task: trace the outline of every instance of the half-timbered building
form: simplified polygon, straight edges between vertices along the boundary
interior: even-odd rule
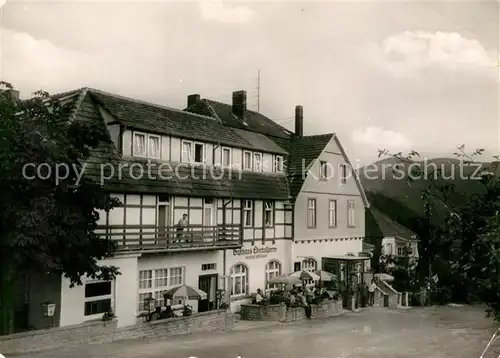
[[[98,233],[117,242],[118,250],[113,258],[106,260],[106,264],[118,266],[121,273],[112,283],[84,279],[83,285],[71,288],[65,277],[61,278],[60,288],[42,297],[56,302],[56,325],[65,326],[99,318],[110,309],[116,314],[119,326],[135,324],[139,316],[151,307],[165,304],[163,293],[170,288],[182,284],[200,288],[208,294],[207,300],[189,302],[195,311],[211,310],[222,300],[228,300],[233,312],[259,288],[266,289],[269,278],[301,269],[319,270],[322,257],[361,252],[364,233],[364,209],[367,204],[362,187],[336,134],[304,136],[302,106],[296,106],[295,132],[290,131],[261,114],[246,109],[246,93],[242,91],[233,92],[233,104],[224,104],[190,94],[186,110],[174,109],[92,89],[86,88],[66,93],[63,97],[75,103],[74,120],[93,121],[108,131],[111,142],[94,151],[84,169],[85,178],[97,181],[122,203],[108,213],[101,212]],[[30,326],[43,329],[44,320],[33,318]]]

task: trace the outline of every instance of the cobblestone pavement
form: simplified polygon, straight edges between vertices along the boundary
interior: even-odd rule
[[[351,313],[325,320],[298,322],[291,324],[265,323],[261,324],[238,322],[238,328],[230,332],[206,334],[197,334],[173,337],[163,341],[151,340],[134,340],[105,344],[88,345],[72,349],[27,354],[26,357],[39,358],[158,358],[162,357],[169,358],[273,358],[277,357],[296,358],[373,358],[377,357],[392,358],[420,357],[431,358],[478,358],[494,330],[491,320],[486,318],[481,307],[442,307],[414,308],[407,310],[391,310],[380,308],[374,308],[357,313]],[[499,353],[488,355],[486,358],[497,357]]]

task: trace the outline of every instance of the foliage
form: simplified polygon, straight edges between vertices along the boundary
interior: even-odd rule
[[[1,239],[0,264],[0,302],[1,310],[0,333],[10,332],[12,324],[12,303],[14,299],[11,292],[17,278],[31,273],[65,275],[72,284],[81,284],[82,275],[102,279],[112,279],[119,273],[116,267],[100,265],[98,261],[112,256],[116,248],[114,241],[96,236],[95,231],[99,215],[97,210],[109,210],[119,204],[117,200],[113,199],[98,186],[84,179],[78,182],[78,174],[94,148],[110,140],[101,125],[72,120],[74,102],[66,103],[43,92],[37,92],[31,100],[15,101],[8,95],[9,91],[2,91],[0,95],[0,185],[3,197],[0,203],[0,225]],[[62,164],[68,165],[67,177],[57,178],[56,168]],[[30,163],[34,164],[29,169],[24,166]],[[11,88],[10,84],[3,83],[7,88]],[[42,168],[37,175],[36,167]],[[47,178],[41,180],[40,174]]]
[[[468,302],[480,301],[487,304],[497,321],[500,317],[500,273],[499,269],[500,247],[500,221],[498,214],[500,207],[500,180],[490,171],[484,171],[489,168],[483,163],[479,166],[474,166],[475,159],[484,152],[481,148],[469,154],[465,150],[465,146],[461,145],[455,154],[461,166],[482,169],[481,173],[477,170],[461,170],[459,179],[444,177],[442,167],[430,172],[424,173],[419,165],[413,166],[413,170],[408,177],[408,186],[413,186],[415,176],[424,179],[418,184],[422,200],[425,205],[426,218],[430,216],[431,207],[446,208],[446,214],[437,226],[428,231],[430,235],[426,239],[427,250],[420,252],[422,259],[420,265],[427,260],[429,267],[429,276],[437,274],[438,280],[438,288],[451,292],[452,299]],[[389,155],[403,162],[415,162],[414,158],[420,156],[415,151],[404,157],[401,153],[393,154],[386,151],[380,151],[380,155]],[[475,187],[473,192],[468,192],[464,201],[464,194],[458,190],[456,184],[459,180]]]
[[[418,250],[420,254],[417,269],[417,281],[415,285],[422,286],[429,273],[428,267],[430,263],[427,257],[431,257],[433,252],[435,252],[435,244],[432,240],[433,235],[439,222],[433,220],[433,210],[432,205],[428,201],[423,203],[421,212],[415,211],[399,200],[379,192],[367,191],[367,197],[371,205],[384,213],[393,220],[415,232],[419,239],[419,245]],[[374,235],[371,243],[375,245],[372,261],[372,268],[377,272],[381,272],[385,268],[380,267],[383,234],[371,229],[376,223],[373,218],[368,216],[365,224],[369,235]]]
[[[380,270],[379,272],[388,274],[394,277],[394,281],[391,284],[398,292],[412,292],[417,286],[417,276],[416,271],[417,263],[415,259],[412,255],[411,247],[404,247],[402,255],[382,255],[380,258]]]

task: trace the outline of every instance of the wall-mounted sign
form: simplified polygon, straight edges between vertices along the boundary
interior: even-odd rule
[[[233,256],[245,256],[245,259],[254,259],[263,258],[267,257],[269,253],[273,253],[278,251],[276,247],[270,247],[266,246],[262,247],[256,246],[251,247],[253,248],[249,248],[237,249],[233,250]]]

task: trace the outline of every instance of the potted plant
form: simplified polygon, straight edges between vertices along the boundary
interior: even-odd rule
[[[104,321],[109,321],[115,318],[114,312],[111,310],[109,311],[104,313],[102,319]]]

